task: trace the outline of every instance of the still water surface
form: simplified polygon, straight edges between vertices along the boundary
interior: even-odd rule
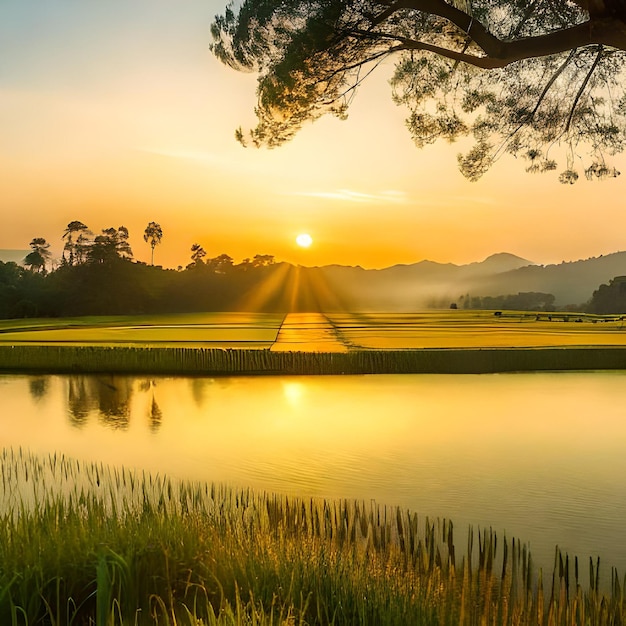
[[[58,451],[69,456],[165,473],[176,477],[214,481],[303,496],[356,498],[406,507],[423,515],[451,518],[461,530],[469,524],[493,529],[529,543],[535,561],[550,569],[555,545],[582,558],[601,555],[605,577],[613,564],[626,573],[626,371],[524,374],[210,378],[101,376],[0,375],[0,447],[23,447],[39,453]]]

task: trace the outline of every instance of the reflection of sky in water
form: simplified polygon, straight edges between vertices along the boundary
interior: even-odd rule
[[[205,378],[136,378],[117,376],[0,376],[0,445],[28,447],[36,452],[61,451],[67,455],[136,467],[187,478],[213,480],[306,496],[350,497],[406,506],[422,514],[451,517],[461,529],[469,523],[492,526],[529,542],[536,558],[543,554],[549,566],[555,543],[583,557],[600,552],[605,560],[626,571],[626,539],[621,528],[626,515],[626,454],[626,388],[623,372],[457,376],[421,375],[389,376]]]

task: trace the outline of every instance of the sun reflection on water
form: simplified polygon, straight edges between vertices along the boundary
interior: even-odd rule
[[[306,388],[304,384],[300,382],[287,381],[283,383],[283,391],[285,399],[290,406],[294,408],[300,407]]]

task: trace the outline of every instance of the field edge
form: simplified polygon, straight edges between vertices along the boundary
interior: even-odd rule
[[[626,369],[626,346],[593,346],[486,348],[440,348],[392,350],[353,350],[344,353],[291,351],[277,352],[265,350],[176,347],[80,346],[53,346],[47,345],[25,346],[0,345],[0,372],[98,373],[110,372],[123,373],[224,376],[229,375],[311,375],[431,373],[470,374],[535,371],[608,370]]]

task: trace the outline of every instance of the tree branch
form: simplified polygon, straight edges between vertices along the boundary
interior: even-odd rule
[[[574,57],[578,49],[573,49],[570,53],[567,58],[564,62],[553,74],[550,79],[547,83],[542,92],[530,116],[530,120],[532,120],[537,112],[543,100],[551,87],[557,79],[562,73],[569,64]]]
[[[389,52],[394,52],[404,50],[428,51],[442,57],[461,62],[483,69],[491,69],[502,68],[512,62],[488,57],[478,57],[473,55],[455,51],[431,44],[406,39],[401,41],[399,45],[390,48]]]
[[[546,56],[593,44],[602,44],[626,51],[626,24],[614,19],[595,19],[540,35],[508,41],[502,40],[490,33],[482,23],[471,16],[442,0],[399,0],[394,4],[389,3],[390,9],[411,9],[435,15],[445,19],[466,33],[485,53],[486,57],[493,60],[493,64],[480,60],[483,57],[471,57],[463,60],[479,67],[501,67],[523,59]],[[457,58],[452,51],[448,51],[448,58]]]
[[[489,56],[494,58],[498,58],[502,57],[501,50],[503,42],[488,31],[481,22],[466,13],[442,0],[399,0],[398,6],[407,9],[412,9],[438,16],[444,18],[464,32]]]
[[[572,106],[570,112],[565,128],[564,132],[567,133],[570,127],[576,108],[581,97],[585,89],[603,54],[603,47],[599,46],[598,52],[594,61],[586,76],[577,93]]]
[[[377,61],[381,58],[396,50],[392,49],[384,50],[376,53],[366,58],[348,65],[344,66],[337,70],[332,71],[328,78],[331,78],[339,74],[342,74],[348,71],[359,68],[362,66],[372,62]]]
[[[486,56],[480,57],[462,52],[453,51],[443,47],[402,37],[396,35],[373,31],[354,30],[351,34],[356,37],[376,39],[385,39],[398,42],[398,45],[392,46],[384,52],[387,54],[408,50],[428,51],[443,57],[462,62],[484,69],[491,69],[503,67],[509,63],[500,59],[494,59]]]
[[[377,15],[372,19],[371,27],[375,27],[383,22],[393,15],[398,9],[398,4],[394,2],[395,3],[389,3],[389,7]]]
[[[512,39],[518,36],[522,29],[524,25],[534,11],[538,3],[538,0],[534,0],[533,2],[529,3],[524,14],[524,15],[513,31],[510,33],[509,37]]]
[[[554,83],[573,59],[577,51],[575,48],[570,53],[562,65],[554,72],[545,86],[528,118],[519,124],[506,138],[495,152],[493,158],[496,159],[500,153],[512,139],[525,125],[530,123],[534,118],[543,100]]]
[[[343,98],[345,98],[348,93],[353,92],[353,95],[356,90],[367,78],[378,66],[382,61],[383,54],[379,54],[367,60],[366,62],[371,62],[376,60],[375,66],[369,69],[364,76],[358,76],[356,81],[349,87],[341,93],[334,98],[328,101],[327,104],[332,104],[338,101]]]

